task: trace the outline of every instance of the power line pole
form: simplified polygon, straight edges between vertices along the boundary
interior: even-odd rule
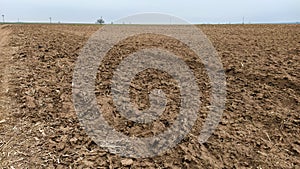
[[[52,18],[50,17],[49,16],[50,24],[52,23]]]
[[[5,17],[4,19],[5,15],[3,13],[2,17],[3,19],[3,23],[5,23]]]

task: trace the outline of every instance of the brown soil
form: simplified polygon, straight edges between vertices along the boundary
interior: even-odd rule
[[[205,144],[199,144],[197,138],[207,111],[210,88],[205,71],[201,62],[186,54],[190,51],[179,42],[161,36],[145,35],[131,38],[121,42],[107,55],[106,59],[100,67],[97,82],[96,93],[99,103],[105,111],[104,115],[108,122],[118,130],[129,136],[148,137],[162,132],[171,125],[178,112],[178,89],[175,82],[164,72],[150,70],[140,73],[131,86],[131,97],[141,109],[148,108],[148,92],[154,88],[160,88],[166,92],[170,102],[162,118],[150,124],[140,125],[127,120],[116,111],[112,103],[109,90],[110,79],[114,68],[125,56],[139,49],[154,46],[165,48],[181,56],[196,73],[197,81],[202,93],[202,106],[196,124],[189,135],[174,148],[157,157],[142,159],[129,159],[112,154],[97,146],[86,134],[79,123],[72,102],[72,78],[75,62],[81,49],[92,33],[98,30],[99,26],[55,25],[1,25],[0,30],[0,85],[0,168],[150,168],[296,168],[300,166],[300,92],[300,25],[207,25],[199,26],[212,42],[221,57],[227,78],[227,100],[223,118],[215,132]]]
[[[1,84],[0,87],[0,108],[1,112],[9,111],[10,110],[9,105],[9,99],[7,96],[8,83],[10,77],[7,77],[11,74],[8,72],[9,66],[9,61],[11,56],[11,52],[9,46],[8,48],[8,43],[10,32],[9,26],[0,26],[0,57],[0,72],[1,70],[0,78],[1,82],[0,83]],[[0,116],[0,121],[2,122],[6,121],[6,114],[1,113]]]

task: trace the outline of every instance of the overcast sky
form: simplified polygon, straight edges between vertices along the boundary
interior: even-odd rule
[[[108,23],[133,14],[147,12],[155,12],[174,15],[182,18],[192,23],[235,23],[242,22],[242,18],[245,17],[245,23],[249,22],[253,23],[258,22],[270,23],[275,22],[293,22],[300,21],[300,0],[0,0],[0,14],[5,16],[5,21],[18,21],[18,19],[22,22],[26,21],[49,22],[49,17],[51,17],[54,22],[75,22],[94,23],[99,16],[103,16],[104,20]]]

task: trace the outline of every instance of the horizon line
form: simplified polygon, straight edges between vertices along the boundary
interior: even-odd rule
[[[54,22],[38,21],[25,21],[19,22],[11,21],[7,21],[5,22],[0,22],[0,24],[54,24],[58,25],[60,24],[64,24],[68,25],[69,24],[88,25],[246,25],[265,24],[300,24],[300,21],[282,22],[244,22],[246,23],[238,22],[210,22],[212,23],[207,22],[203,22],[186,24],[167,23],[120,23],[112,23],[114,22],[101,24],[96,23],[84,22]]]

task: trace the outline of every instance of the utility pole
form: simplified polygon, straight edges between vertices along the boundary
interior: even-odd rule
[[[5,15],[3,14],[2,13],[3,23],[5,23],[5,17],[4,19]]]
[[[50,24],[52,23],[52,18],[50,17],[49,16]]]

